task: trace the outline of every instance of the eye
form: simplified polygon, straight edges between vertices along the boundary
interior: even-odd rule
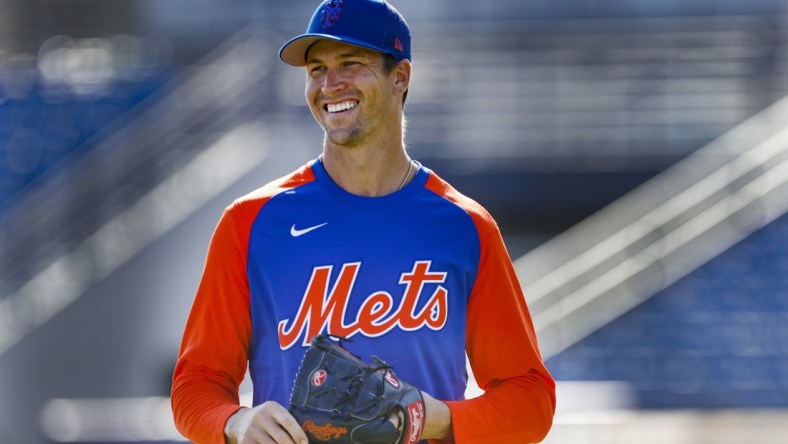
[[[316,66],[309,68],[308,72],[311,77],[314,77],[322,75],[325,71],[325,66]]]

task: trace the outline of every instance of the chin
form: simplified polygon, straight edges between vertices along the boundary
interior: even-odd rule
[[[331,143],[335,145],[339,145],[352,146],[357,144],[361,139],[359,131],[355,130],[336,130],[332,131],[326,131],[326,137]]]

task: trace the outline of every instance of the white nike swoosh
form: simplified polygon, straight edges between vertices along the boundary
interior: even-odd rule
[[[291,228],[290,231],[291,236],[296,237],[298,237],[316,229],[317,229],[327,224],[327,222],[321,224],[310,227],[303,229],[296,229],[295,223]]]

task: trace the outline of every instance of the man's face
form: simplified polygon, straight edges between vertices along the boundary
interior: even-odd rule
[[[384,67],[383,54],[378,52],[357,46],[329,40],[321,40],[312,45],[308,51],[306,67],[307,76],[305,95],[312,114],[325,131],[328,141],[336,145],[355,146],[376,141],[375,137],[386,137],[388,125],[401,125],[401,109],[396,104],[402,100],[395,93],[396,89],[397,70],[387,73]]]

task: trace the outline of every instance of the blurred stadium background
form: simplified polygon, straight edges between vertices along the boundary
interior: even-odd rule
[[[414,77],[407,110],[410,154],[486,205],[499,222],[523,283],[548,365],[558,381],[559,408],[548,443],[779,443],[788,437],[788,125],[788,8],[786,0],[584,0],[391,0],[409,20],[414,36]],[[0,0],[0,444],[84,442],[162,443],[182,440],[172,426],[168,400],[171,371],[211,233],[223,207],[236,197],[318,155],[322,135],[302,101],[302,73],[277,61],[276,50],[286,38],[302,31],[316,1],[221,0]]]

